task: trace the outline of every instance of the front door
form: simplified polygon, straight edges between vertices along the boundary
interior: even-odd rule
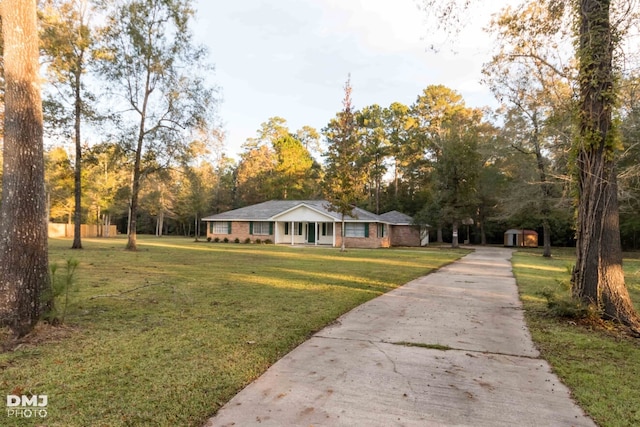
[[[316,225],[314,224],[309,223],[307,226],[308,228],[308,243],[315,243],[316,241],[316,229],[315,231]]]

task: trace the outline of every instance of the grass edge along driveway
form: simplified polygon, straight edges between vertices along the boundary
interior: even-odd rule
[[[468,251],[432,248],[353,250],[343,253],[331,248],[293,247],[274,245],[196,243],[188,239],[142,237],[138,253],[125,252],[123,239],[84,239],[82,251],[71,251],[69,240],[50,239],[50,263],[59,265],[56,275],[63,275],[66,262],[70,257],[79,261],[75,284],[70,294],[65,326],[59,328],[43,327],[31,340],[13,351],[0,354],[0,382],[6,394],[46,394],[48,398],[47,419],[6,418],[10,425],[29,426],[39,423],[51,426],[200,426],[236,393],[289,351],[345,312],[381,294],[428,273],[464,255]],[[6,414],[0,414],[0,424],[4,424]]]
[[[638,386],[640,375],[640,339],[627,336],[609,322],[597,322],[550,315],[545,295],[554,295],[557,299],[568,298],[570,291],[570,273],[575,260],[575,249],[554,249],[554,256],[550,260],[541,256],[541,250],[525,250],[516,252],[511,260],[525,310],[525,317],[534,342],[541,352],[541,356],[550,363],[554,371],[571,390],[576,402],[602,427],[640,426],[640,390]],[[636,307],[640,311],[640,261],[637,254],[626,254],[624,261],[625,280]]]

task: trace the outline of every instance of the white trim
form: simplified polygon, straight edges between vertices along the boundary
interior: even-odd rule
[[[331,222],[335,222],[336,218],[321,211],[313,207],[308,205],[305,203],[301,203],[297,205],[279,213],[273,216],[272,219],[275,220],[279,217],[280,217],[302,207],[304,207],[317,213],[324,217],[328,218]],[[325,221],[328,222],[330,221]]]

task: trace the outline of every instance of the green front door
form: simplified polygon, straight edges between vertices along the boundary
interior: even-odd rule
[[[308,226],[308,243],[315,243],[316,241],[316,229],[315,231],[316,225],[314,224],[309,223]]]

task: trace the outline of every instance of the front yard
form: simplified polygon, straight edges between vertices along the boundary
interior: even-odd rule
[[[5,394],[35,394],[48,396],[47,417],[42,420],[11,418],[8,425],[89,426],[200,426],[237,392],[298,344],[345,312],[368,300],[463,256],[467,252],[442,249],[418,249],[352,250],[342,254],[337,249],[267,245],[195,243],[189,240],[172,238],[142,238],[138,253],[125,252],[123,240],[84,240],[84,251],[71,251],[69,240],[50,240],[50,261],[59,265],[57,274],[63,274],[67,259],[74,258],[79,261],[76,279],[77,290],[72,291],[65,325],[61,327],[41,327],[31,339],[14,350],[0,354],[1,384]]]

